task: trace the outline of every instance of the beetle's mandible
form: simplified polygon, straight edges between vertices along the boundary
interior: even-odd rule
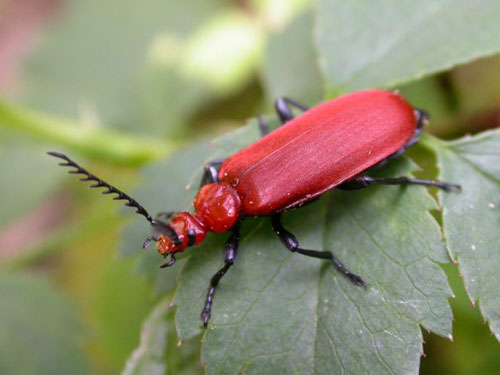
[[[203,241],[208,231],[219,233],[231,231],[224,252],[224,265],[211,279],[201,317],[205,327],[209,321],[215,290],[219,282],[233,264],[237,255],[240,235],[240,221],[247,216],[269,216],[275,233],[288,250],[310,257],[329,260],[335,268],[357,285],[366,286],[363,278],[349,271],[330,251],[307,250],[300,247],[296,237],[284,228],[280,220],[280,213],[306,204],[332,188],[345,190],[362,189],[374,184],[391,185],[413,184],[435,186],[444,190],[460,189],[460,185],[403,176],[394,178],[369,177],[366,172],[380,167],[390,160],[400,157],[407,148],[417,143],[428,116],[424,111],[413,108],[400,94],[382,90],[367,90],[346,95],[324,103],[310,109],[304,105],[288,98],[279,98],[275,103],[275,109],[283,126],[268,134],[267,123],[259,116],[259,122],[263,138],[224,160],[208,163],[205,167],[199,191],[194,200],[194,213],[184,212],[161,212],[155,219],[138,203],[131,197],[88,172],[63,154],[55,152],[48,153],[65,161],[59,165],[76,168],[69,173],[85,175],[79,180],[96,182],[89,187],[102,187],[107,189],[102,193],[118,195],[113,199],[125,200],[127,206],[134,207],[137,213],[143,215],[153,227],[156,235],[147,237],[142,247],[147,247],[151,241],[156,241],[157,252],[170,259],[160,267],[171,267],[175,262],[175,254]],[[302,112],[300,116],[294,118],[292,107]]]

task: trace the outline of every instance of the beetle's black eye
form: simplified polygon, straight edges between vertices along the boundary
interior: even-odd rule
[[[187,246],[193,246],[195,243],[196,236],[194,230],[191,229],[187,232],[188,240]]]

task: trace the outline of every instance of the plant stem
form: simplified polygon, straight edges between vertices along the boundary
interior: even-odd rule
[[[148,138],[128,135],[96,127],[87,126],[68,120],[48,115],[0,100],[0,126],[17,131],[21,131],[33,137],[60,145],[82,153],[87,156],[129,166],[136,165],[141,165],[166,156],[172,152],[179,146],[179,142],[159,140],[155,138]]]

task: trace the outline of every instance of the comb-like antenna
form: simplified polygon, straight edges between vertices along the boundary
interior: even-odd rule
[[[142,206],[135,200],[123,192],[90,173],[64,154],[56,152],[47,152],[48,155],[64,160],[64,163],[59,163],[60,166],[71,167],[76,169],[68,171],[69,174],[80,174],[86,176],[78,180],[83,182],[92,181],[96,183],[88,187],[93,188],[106,188],[107,190],[103,191],[102,194],[116,194],[117,196],[113,197],[113,200],[125,200],[125,205],[136,209],[135,212],[145,217],[157,231],[168,236],[174,243],[180,242],[176,233],[168,224],[154,220],[144,207]]]
[[[106,188],[107,190],[103,191],[102,194],[117,194],[117,196],[112,198],[115,200],[126,200],[125,205],[131,207],[136,208],[135,212],[143,216],[152,224],[154,224],[154,220],[149,214],[144,207],[143,207],[136,201],[128,195],[107,183],[90,173],[64,154],[56,152],[48,152],[49,155],[66,161],[63,163],[59,163],[60,166],[66,166],[75,168],[75,170],[70,170],[68,174],[81,174],[87,176],[78,180],[83,182],[92,181],[96,182],[95,184],[88,186],[91,188]]]

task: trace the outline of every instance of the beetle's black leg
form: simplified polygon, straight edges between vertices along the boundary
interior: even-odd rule
[[[269,133],[269,127],[268,123],[261,114],[258,117],[258,123],[261,134],[261,137],[263,137]]]
[[[308,110],[309,108],[299,102],[289,98],[283,97],[279,97],[275,102],[275,109],[277,113],[282,124],[287,122],[294,118],[293,112],[290,107],[294,107],[304,112]]]
[[[220,167],[223,162],[223,160],[215,160],[208,163],[204,165],[204,170],[200,184],[200,188],[207,184],[213,183],[217,183],[218,181],[218,171]]]
[[[142,249],[146,249],[150,244],[152,240],[153,241],[157,242],[158,240],[158,238],[154,236],[148,236],[144,242],[142,247],[144,248]]]
[[[408,140],[406,144],[401,147],[401,148],[378,163],[369,169],[376,169],[380,168],[386,164],[391,160],[397,159],[397,158],[401,157],[408,148],[418,143],[420,137],[423,131],[423,126],[428,123],[429,115],[423,110],[419,109],[415,109],[415,113],[417,120],[417,126],[412,137]]]
[[[367,285],[361,277],[351,272],[329,251],[320,251],[303,249],[299,247],[299,243],[294,235],[285,229],[281,222],[279,213],[271,216],[271,222],[274,231],[286,248],[292,252],[296,252],[303,255],[316,258],[330,260],[335,267],[335,268],[352,281],[356,285],[365,287]]]
[[[377,184],[382,185],[402,185],[413,184],[418,185],[433,186],[437,187],[446,191],[457,190],[461,189],[460,185],[438,181],[422,179],[411,178],[406,176],[394,178],[384,178],[364,176],[360,176],[352,180],[337,186],[338,189],[345,190],[355,190],[365,188],[371,185]]]
[[[173,254],[170,255],[170,260],[168,262],[164,263],[159,266],[161,268],[166,268],[170,267],[174,265],[176,261],[175,255]]]
[[[287,122],[294,118],[293,112],[290,107],[292,106],[302,111],[306,111],[310,108],[294,99],[283,97],[279,97],[275,102],[275,109],[282,124]],[[267,122],[262,115],[258,115],[258,120],[261,136],[266,136],[269,132],[269,126]]]
[[[239,243],[240,237],[239,222],[232,229],[232,233],[226,243],[224,253],[224,266],[220,269],[217,272],[211,279],[209,288],[207,293],[204,307],[201,314],[201,319],[202,317],[204,327],[206,327],[210,318],[213,301],[215,290],[221,278],[225,275],[228,270],[234,263],[237,254]]]

